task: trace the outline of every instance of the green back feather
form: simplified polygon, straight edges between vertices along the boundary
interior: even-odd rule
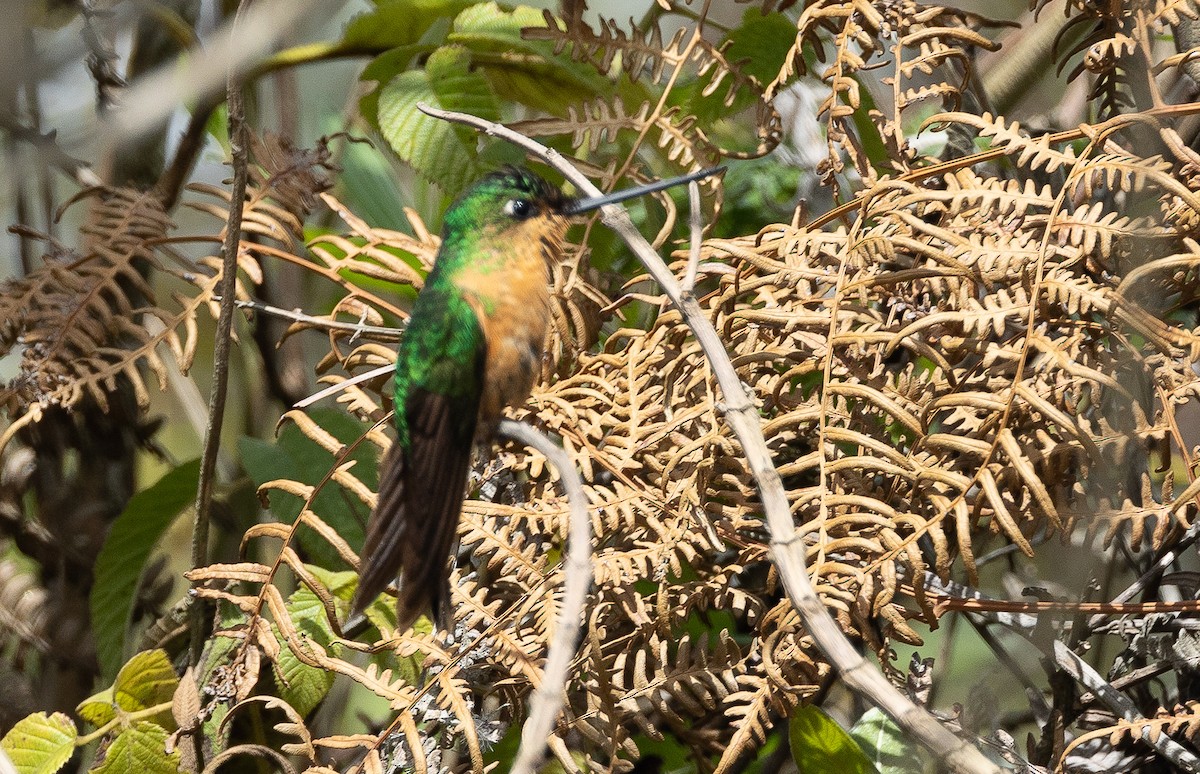
[[[487,347],[473,309],[453,284],[455,274],[478,263],[479,256],[492,252],[481,248],[481,240],[495,237],[497,231],[512,220],[505,212],[505,203],[518,198],[542,208],[560,209],[567,201],[558,189],[528,170],[509,167],[481,179],[461,196],[446,213],[443,228],[443,243],[424,287],[417,299],[398,352],[394,385],[398,439],[405,449],[410,447],[409,419],[404,412],[414,389],[445,396],[454,408],[461,442],[470,444],[482,388],[482,363]]]

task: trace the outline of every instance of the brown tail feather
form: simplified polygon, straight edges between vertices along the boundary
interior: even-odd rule
[[[359,585],[352,605],[352,617],[368,605],[399,575],[397,607],[398,629],[405,632],[421,614],[433,614],[439,626],[448,627],[450,555],[455,541],[469,466],[474,424],[473,414],[465,421],[447,397],[418,390],[410,394],[409,419],[410,447],[407,453],[394,444],[382,467],[379,500],[370,522],[362,556]]]
[[[397,576],[402,559],[402,544],[405,538],[404,489],[404,455],[399,443],[394,443],[381,465],[379,495],[376,507],[371,516],[360,562],[359,579],[351,607],[350,619],[357,617]]]

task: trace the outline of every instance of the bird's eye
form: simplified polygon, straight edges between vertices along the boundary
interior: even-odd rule
[[[530,202],[523,199],[511,199],[506,202],[503,209],[505,214],[517,220],[524,220],[536,214],[536,207]]]

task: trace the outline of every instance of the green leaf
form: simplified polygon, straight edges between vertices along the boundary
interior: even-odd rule
[[[870,89],[863,87],[860,91],[860,106],[851,116],[859,136],[860,141],[868,159],[874,168],[882,173],[890,172],[890,153],[880,133],[879,127],[870,118],[871,112],[878,110]]]
[[[937,769],[924,749],[908,740],[905,734],[893,720],[877,707],[866,711],[849,733],[869,759],[873,761],[875,770],[883,774],[923,774]]]
[[[333,684],[333,673],[303,663],[285,643],[274,665],[276,675],[280,683],[279,695],[302,715],[307,715],[322,701]],[[319,598],[306,586],[302,586],[290,596],[285,605],[289,619],[302,636],[325,649],[330,649],[330,644],[335,638]],[[352,589],[351,580],[339,578],[348,591]],[[353,573],[337,573],[336,576],[353,576]],[[335,656],[340,648],[333,646]],[[276,634],[283,640],[276,626]]]
[[[178,751],[166,753],[167,731],[153,722],[139,721],[118,735],[107,750],[103,762],[92,770],[93,774],[127,774],[132,771],[141,774],[178,774],[180,757]]]
[[[331,672],[308,665],[298,659],[285,643],[273,665],[279,685],[278,690],[279,697],[288,703],[302,716],[307,716],[325,697],[333,684],[334,676]]]
[[[720,220],[714,225],[715,233],[729,237],[756,231],[766,222],[785,222],[790,220],[795,204],[798,185],[806,173],[781,162],[777,155],[772,154],[762,158],[745,160],[731,166],[723,181],[725,196]]]
[[[241,438],[238,445],[243,466],[257,487],[271,480],[287,478],[316,486],[336,462],[331,454],[306,436],[295,425],[289,424],[282,429],[274,442],[248,437]],[[346,498],[339,486],[331,482],[314,499],[313,510],[352,546],[361,546],[364,539],[364,524],[369,514],[365,506],[359,507],[356,498]],[[309,414],[321,427],[345,444],[352,444],[365,430],[364,426],[342,412],[330,409],[315,409]],[[378,456],[373,444],[363,442],[346,458],[355,462],[353,473],[368,487],[377,487]],[[301,529],[298,538],[300,545],[316,563],[325,566],[345,566],[335,551],[312,530]],[[270,511],[281,523],[292,523],[299,514],[303,500],[276,490],[270,493]]]
[[[379,101],[384,86],[400,74],[409,70],[412,59],[419,53],[432,53],[433,48],[422,45],[408,45],[392,49],[378,56],[365,67],[360,76],[360,80],[365,82],[376,81],[378,85],[360,100],[359,106],[361,114],[376,130],[380,130]]]
[[[76,711],[81,718],[94,726],[99,727],[106,725],[116,717],[116,709],[113,689],[110,687],[84,700],[77,706]]]
[[[472,64],[485,75],[498,96],[556,115],[565,116],[567,107],[612,91],[612,84],[589,64],[577,62],[568,56],[555,56],[553,42],[523,39],[522,29],[528,27],[546,28],[546,20],[540,10],[524,5],[506,11],[492,1],[467,8],[455,20],[446,42],[466,47],[472,54]]]
[[[352,598],[358,577],[354,571],[332,571],[313,565],[305,564],[306,568],[334,597],[348,602]]]
[[[421,113],[416,106],[423,102],[446,110],[466,112],[490,120],[499,120],[499,106],[486,78],[471,69],[470,53],[457,45],[438,48],[427,60],[425,71],[405,71],[390,81],[380,92],[378,114],[380,130],[395,152],[421,176],[448,192],[457,192],[478,175],[476,160],[476,140],[473,132]]]
[[[65,714],[56,712],[48,716],[43,711],[23,718],[0,740],[0,749],[5,752],[14,765],[18,774],[53,774],[61,769],[70,759],[74,753],[77,730],[72,720]]]
[[[380,0],[374,10],[360,15],[350,21],[343,36],[343,43],[347,46],[384,49],[410,45],[435,36],[437,23],[444,19],[443,31],[449,27],[449,21],[472,4],[473,0]]]
[[[795,708],[789,721],[789,738],[793,759],[801,774],[823,774],[827,772],[838,772],[842,774],[878,774],[867,756],[850,735],[818,707],[811,705],[803,705]]]
[[[744,72],[753,76],[764,86],[771,82],[777,75],[796,41],[797,32],[796,25],[783,13],[776,12],[764,15],[756,8],[748,8],[744,14],[742,23],[728,32],[723,50],[726,60],[736,65]]]
[[[231,737],[233,724],[224,722],[229,715],[231,703],[223,701],[212,702],[207,718],[203,722],[201,733],[204,742],[206,757],[212,757],[225,750]],[[242,640],[226,636],[213,636],[205,645],[201,660],[199,685],[204,685],[208,683],[217,669],[224,668],[229,664],[235,650],[241,646]],[[218,620],[215,628],[219,631],[230,629],[245,621],[244,614],[232,605],[221,601],[218,605]]]
[[[122,710],[132,713],[171,702],[179,682],[173,666],[163,650],[157,649],[136,654],[120,671],[113,686],[114,704]],[[170,707],[163,710],[163,717],[170,718]]]
[[[131,498],[124,511],[115,521],[97,558],[94,585],[91,592],[90,605],[97,652],[102,668],[102,676],[107,680],[112,679],[121,663],[127,628],[134,603],[138,578],[155,545],[167,528],[184,509],[195,500],[199,473],[199,460],[194,460],[167,472],[153,485]]]

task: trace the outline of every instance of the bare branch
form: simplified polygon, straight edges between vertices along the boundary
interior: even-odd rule
[[[555,722],[563,705],[568,672],[578,643],[585,603],[592,580],[591,527],[587,509],[587,500],[580,477],[567,454],[546,436],[530,425],[512,420],[501,420],[498,429],[499,434],[535,449],[546,457],[557,471],[569,502],[569,539],[565,562],[564,596],[543,674],[543,680],[533,694],[528,718],[522,730],[520,745],[512,769],[513,774],[533,774],[540,765]]]
[[[322,389],[298,401],[293,405],[293,409],[303,409],[327,397],[338,393],[353,385],[373,379],[394,372],[395,366],[391,364],[387,364],[356,375]]]
[[[1083,686],[1093,692],[1094,697],[1123,719],[1132,722],[1145,721],[1135,704],[1104,678],[1060,640],[1054,640],[1052,648],[1054,662],[1065,672]],[[1200,759],[1165,734],[1155,734],[1147,727],[1140,737],[1149,744],[1163,757],[1175,765],[1189,772],[1200,772]],[[1037,616],[1025,614],[991,613],[975,613],[978,617],[1005,625],[1036,644],[1034,637],[1037,623]],[[988,599],[985,595],[959,584],[943,582],[930,572],[925,579],[927,587],[948,594],[965,598]]]
[[[289,310],[256,301],[239,299],[234,302],[238,308],[249,309],[259,313],[288,320],[318,329],[346,331],[359,335],[368,334],[383,341],[395,342],[400,339],[402,329],[338,321],[306,314],[297,309]],[[214,295],[214,300],[221,300],[222,296]]]
[[[231,189],[229,213],[225,229],[223,246],[220,308],[215,336],[213,382],[200,469],[194,521],[191,562],[194,569],[202,568],[208,561],[209,516],[227,392],[232,325],[235,308],[236,285],[241,228],[248,176],[249,133],[245,120],[242,84],[237,73],[230,68],[227,79],[227,94],[230,146],[234,176]],[[192,607],[189,664],[194,667],[199,663],[204,640],[203,626],[205,606],[196,605]],[[233,23],[235,27],[246,6],[245,1],[239,7]]]
[[[103,185],[104,181],[94,172],[88,164],[69,155],[58,146],[56,135],[53,131],[43,133],[35,129],[21,124],[8,115],[0,114],[0,125],[13,137],[33,145],[44,162],[58,169],[76,181],[81,187],[90,188]]]
[[[1094,692],[1098,699],[1126,721],[1136,722],[1145,720],[1132,701],[1101,677],[1095,669],[1059,640],[1053,642],[1053,654],[1056,664],[1074,679]],[[1156,732],[1148,727],[1142,730],[1140,737],[1170,763],[1188,772],[1200,772],[1200,759],[1166,734]]]

